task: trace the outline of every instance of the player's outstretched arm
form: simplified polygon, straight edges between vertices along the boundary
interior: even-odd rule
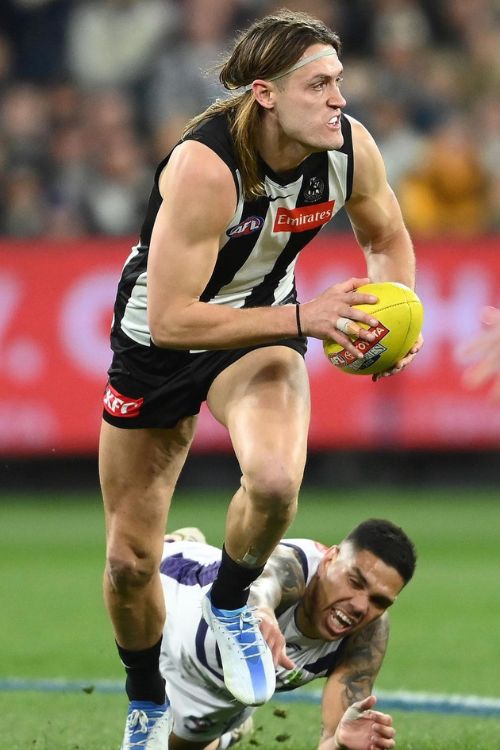
[[[371,694],[374,682],[383,661],[388,641],[389,628],[388,615],[383,616],[349,638],[342,655],[341,661],[328,677],[323,693],[321,713],[322,717],[322,730],[317,750],[375,750],[394,747],[394,731],[391,717],[372,710],[375,700]]]
[[[396,197],[388,182],[384,163],[378,147],[370,134],[362,124],[352,119],[354,162],[353,185],[351,196],[346,204],[346,209],[357,240],[364,253],[369,277],[372,282],[390,281],[402,283],[414,289],[415,279],[415,257],[412,242],[404,223],[400,207]]]
[[[267,562],[262,574],[251,586],[250,590],[249,603],[257,608],[257,614],[261,621],[260,625],[261,631],[273,654],[274,663],[288,669],[293,669],[295,665],[286,654],[286,643],[278,624],[277,617],[282,612],[294,604],[301,596],[305,587],[304,573],[296,552],[293,548],[280,544],[275,549]]]

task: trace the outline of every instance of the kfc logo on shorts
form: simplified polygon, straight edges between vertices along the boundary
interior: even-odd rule
[[[130,418],[138,416],[144,400],[143,398],[135,399],[131,399],[117,392],[109,383],[106,387],[103,400],[104,408],[110,415],[117,417]]]
[[[289,232],[293,233],[305,231],[319,227],[328,222],[332,218],[335,201],[331,200],[323,203],[314,205],[297,207],[292,209],[282,207],[278,208],[273,228],[273,232]]]

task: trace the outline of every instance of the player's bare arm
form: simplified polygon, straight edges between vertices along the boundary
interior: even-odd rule
[[[284,611],[297,602],[303,594],[305,587],[304,573],[298,554],[294,548],[279,543],[267,562],[262,574],[251,586],[250,599],[255,606],[271,608],[278,616]]]
[[[153,340],[158,346],[173,348],[231,348],[274,340],[296,334],[295,310],[290,306],[279,308],[258,308],[241,310],[224,305],[210,305],[199,300],[216,263],[221,236],[234,213],[236,204],[236,189],[231,173],[223,161],[208,147],[194,141],[188,141],[176,148],[160,179],[160,192],[164,198],[155,221],[148,263],[148,288],[149,324]]]
[[[385,614],[352,636],[347,643],[340,662],[335,670],[329,676],[323,692],[322,705],[322,727],[318,750],[372,750],[372,748],[391,748],[394,734],[391,717],[371,709],[375,702],[371,693],[375,679],[381,667],[388,642],[389,628],[388,616]],[[372,733],[381,744],[369,744]]]
[[[385,614],[355,634],[349,641],[343,655],[341,662],[333,674],[341,687],[339,695],[341,699],[342,710],[348,708],[351,704],[368,696],[372,690],[375,679],[381,667],[387,646],[389,634],[389,615]]]
[[[380,152],[369,132],[361,123],[352,120],[354,167],[352,196],[345,205],[357,240],[365,255],[370,281],[398,281],[414,289],[415,279],[415,259],[412,242],[405,226],[398,202],[387,180],[385,168]]]
[[[279,664],[288,669],[292,669],[295,664],[286,656],[286,644],[276,618],[285,610],[297,602],[304,592],[305,584],[303,569],[296,551],[290,547],[280,544],[276,548],[266,564],[264,571],[251,587],[249,600],[251,604],[257,608],[258,615],[261,620],[261,630],[272,651],[275,664]]]
[[[404,223],[399,204],[387,180],[385,168],[380,152],[371,135],[362,124],[351,118],[352,124],[354,160],[353,191],[346,207],[357,240],[364,252],[370,281],[395,281],[403,283],[413,289],[415,285],[415,257],[412,242]],[[405,357],[400,360],[394,368],[378,376],[374,376],[374,380],[400,371],[410,363],[423,345],[423,338],[421,334],[417,341]]]

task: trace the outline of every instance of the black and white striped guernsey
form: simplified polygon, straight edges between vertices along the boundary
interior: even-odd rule
[[[295,267],[298,254],[335,215],[349,198],[352,188],[353,162],[351,124],[344,114],[341,119],[344,143],[341,149],[312,154],[295,169],[285,175],[277,175],[262,161],[266,195],[254,200],[244,200],[241,193],[241,181],[235,158],[226,115],[219,115],[206,121],[184,139],[194,139],[210,147],[230,168],[237,188],[238,201],[235,212],[225,231],[213,272],[200,298],[205,303],[230,305],[235,308],[284,304],[296,300]],[[151,345],[147,319],[147,258],[154,222],[162,200],[158,187],[160,174],[170,157],[170,153],[158,166],[139,243],[133,248],[122,271],[115,307],[112,340],[114,351],[127,349],[126,338],[145,347]]]

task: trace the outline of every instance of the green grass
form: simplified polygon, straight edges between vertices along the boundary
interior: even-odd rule
[[[2,749],[17,750],[117,750],[123,730],[126,706],[123,697],[106,694],[76,694],[12,693],[2,697]],[[459,716],[442,716],[413,713],[393,712],[393,718],[397,733],[397,750],[500,750],[500,720],[487,718],[483,719]],[[284,704],[274,701],[258,710],[255,716],[255,733],[238,747],[244,750],[316,750],[319,733],[319,714],[317,706]],[[278,707],[285,718],[273,714]]]
[[[498,627],[500,620],[499,574],[500,570],[500,506],[495,492],[477,491],[423,492],[392,489],[334,493],[303,493],[298,516],[288,536],[310,536],[329,544],[341,539],[355,524],[369,516],[387,517],[403,526],[417,544],[419,561],[416,575],[391,612],[392,627],[389,651],[376,687],[386,690],[401,689],[500,697],[497,677],[500,654]],[[102,510],[99,497],[10,497],[0,496],[0,631],[3,635],[0,677],[77,679],[86,682],[102,679],[122,679],[122,671],[114,650],[112,634],[101,599],[101,573],[104,555]],[[0,703],[9,710],[3,714],[2,742],[11,750],[77,750],[111,750],[118,746],[123,722],[124,698],[100,693],[64,695],[0,693]],[[397,716],[398,748],[409,750],[453,750],[500,750],[500,720],[404,713]],[[263,709],[256,739],[265,750],[315,748],[319,722],[317,706],[292,706],[285,721],[272,716],[272,707]],[[173,506],[169,528],[197,524],[204,530],[210,543],[222,542],[227,496],[199,493],[178,495]],[[290,734],[296,739],[276,742],[275,735]],[[23,710],[29,699],[30,712]]]

